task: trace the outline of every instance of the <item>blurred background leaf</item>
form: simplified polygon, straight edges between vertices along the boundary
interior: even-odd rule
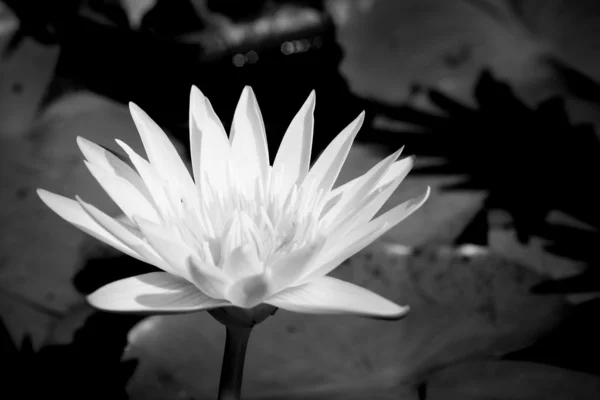
[[[439,164],[418,169],[414,173],[436,175],[461,175],[464,179],[443,188],[449,190],[482,191],[486,193],[485,208],[490,209],[502,209],[510,214],[521,240],[526,240],[533,234],[537,234],[545,228],[545,221],[552,210],[561,211],[587,223],[596,224],[600,222],[596,208],[600,200],[595,191],[589,189],[584,196],[571,195],[577,191],[585,190],[585,185],[600,171],[600,162],[596,154],[600,154],[600,143],[590,125],[571,125],[563,101],[559,98],[548,99],[532,109],[519,100],[506,83],[498,81],[487,72],[483,72],[475,88],[476,109],[469,107],[436,90],[427,91],[427,96],[438,109],[437,113],[422,111],[410,106],[383,108],[385,115],[415,126],[419,130],[411,133],[415,141],[421,144],[414,151],[418,154],[439,157]],[[383,137],[394,145],[403,137],[403,133],[389,133]]]
[[[600,391],[600,378],[597,376],[544,365],[524,362],[493,361],[491,362],[478,362],[462,363],[440,371],[432,376],[427,383],[427,389],[425,399],[432,400],[474,400],[497,399],[514,400],[554,399],[558,400],[563,399],[593,400]]]

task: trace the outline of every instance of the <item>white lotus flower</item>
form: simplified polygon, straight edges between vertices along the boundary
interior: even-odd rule
[[[289,126],[272,166],[270,165],[264,125],[256,99],[250,87],[244,89],[236,109],[229,138],[209,102],[195,86],[191,90],[190,132],[193,178],[164,132],[136,104],[130,104],[130,110],[148,156],[148,162],[120,140],[116,141],[128,155],[135,170],[105,149],[80,137],[78,142],[90,171],[127,217],[126,223],[113,218],[79,198],[75,201],[40,189],[38,193],[43,201],[65,220],[100,240],[129,255],[164,270],[116,281],[103,287],[87,297],[91,304],[103,310],[130,312],[188,312],[232,306],[249,309],[261,304],[303,313],[350,313],[391,318],[402,316],[407,309],[359,286],[326,276],[341,263],[368,245],[421,206],[430,192],[400,205],[372,219],[411,169],[412,158],[398,159],[400,150],[383,160],[362,176],[331,190],[363,120],[363,113],[335,138],[309,170],[315,98],[313,91]]]

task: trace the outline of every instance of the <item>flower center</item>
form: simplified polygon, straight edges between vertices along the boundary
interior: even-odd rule
[[[323,207],[323,191],[314,191],[314,184],[293,185],[287,192],[281,191],[281,183],[270,173],[265,185],[258,180],[251,186],[239,185],[233,176],[228,174],[228,183],[217,188],[205,175],[200,183],[197,200],[189,202],[182,198],[173,222],[174,227],[185,241],[194,248],[203,260],[217,266],[222,267],[224,260],[234,251],[243,247],[245,251],[256,255],[258,262],[265,266],[271,264],[274,259],[314,242],[319,229],[319,216]]]

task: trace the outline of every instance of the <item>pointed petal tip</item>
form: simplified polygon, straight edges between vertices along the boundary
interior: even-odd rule
[[[431,192],[431,187],[429,186],[427,186],[426,190],[424,194],[423,196],[422,194],[423,200],[424,202],[429,196]]]
[[[75,195],[74,197],[77,202],[79,203],[82,208],[92,219],[97,220],[97,215],[102,212],[93,205],[83,200],[79,195]],[[101,222],[96,221],[98,224],[102,226]]]
[[[115,141],[117,144],[129,157],[131,160],[131,155],[132,153],[139,156],[129,145],[121,140],[116,138]],[[147,161],[146,159],[143,160]]]
[[[76,138],[76,141],[80,148],[83,146],[91,144],[92,142],[87,139],[83,137],[78,135]]]
[[[101,288],[96,291],[87,296],[86,295],[86,300],[90,306],[91,305],[94,308],[101,311],[112,312],[119,312],[119,311],[112,309],[111,309],[104,307],[104,304],[102,300],[102,295],[99,296],[97,293]]]
[[[415,163],[416,157],[412,155],[410,155],[401,159],[396,161],[396,162],[400,162],[405,163],[405,164],[402,169],[405,170],[409,170],[406,173],[405,178],[408,173],[413,168]]]
[[[49,200],[51,196],[54,195],[53,193],[41,188],[37,188],[36,191],[36,192],[42,201],[47,204],[48,198]]]
[[[420,209],[430,196],[431,190],[430,186],[427,186],[426,191],[422,194],[405,202],[407,208],[412,208],[412,210],[407,216]]]
[[[36,191],[42,202],[49,208],[58,214],[57,210],[60,209],[60,203],[62,196],[46,190],[44,189],[38,188]]]
[[[258,101],[255,92],[251,86],[247,85],[244,89],[244,92],[247,96],[247,100],[249,105],[251,105],[255,107],[258,107]]]
[[[363,111],[349,124],[351,125],[355,125],[354,128],[354,135],[358,134],[364,122],[365,116],[365,111]]]
[[[309,93],[309,95],[305,103],[313,114],[316,107],[316,93],[314,89]]]
[[[92,205],[83,200],[79,195],[75,195],[74,197],[75,199],[88,214],[94,214],[96,211],[95,207]]]
[[[115,283],[109,283],[109,284],[101,287],[97,289],[90,294],[86,296],[86,301],[93,307],[99,310],[106,311],[123,311],[121,310],[117,310],[113,307],[106,307],[106,303],[105,299],[107,290],[107,286],[114,284]]]
[[[75,195],[75,199],[81,206],[84,210],[84,211],[88,213],[93,220],[94,216],[98,210],[92,205],[84,201],[79,195]]]
[[[96,150],[101,147],[97,144],[81,136],[77,136],[76,141],[78,146],[80,150],[83,154],[86,159],[88,160],[92,159],[94,155]]]
[[[408,200],[405,203],[407,208],[415,207],[411,213],[417,210],[426,202],[430,195],[431,191],[431,187],[429,186],[428,185],[424,193],[418,196]]]
[[[404,150],[404,146],[402,146],[402,147],[395,151],[392,155],[392,162],[395,162]]]
[[[65,200],[73,200],[66,197],[49,191],[41,188],[38,188],[36,191],[41,200],[51,209],[55,211],[61,207],[61,202]]]
[[[141,112],[141,108],[135,104],[136,103],[130,101],[128,104],[130,112],[133,114],[134,113],[138,113],[140,110]]]
[[[371,319],[391,321],[403,319],[410,311],[410,306],[402,306],[396,304],[397,308],[397,311],[388,314],[374,315],[365,314],[364,316]]]
[[[239,103],[244,103],[248,106],[253,107],[258,107],[258,101],[255,92],[251,86],[247,85],[246,85],[243,90],[239,100]]]
[[[139,120],[143,121],[146,117],[147,119],[147,114],[136,104],[132,102],[129,102],[129,107],[130,113],[136,124],[136,128]]]
[[[190,104],[196,104],[196,102],[201,101],[206,99],[206,98],[203,93],[197,86],[193,85],[191,86],[190,97]]]
[[[152,123],[152,121],[148,114],[140,107],[135,103],[133,102],[129,102],[129,106],[130,112],[134,120],[147,122],[149,119]]]
[[[408,313],[410,307],[402,306],[370,290],[336,278],[325,276],[302,285],[288,288],[267,299],[266,303],[293,312],[313,314],[351,314],[368,318],[392,320],[399,319]]]
[[[254,93],[250,85],[245,85],[241,93],[239,100],[239,102],[245,101],[249,101],[250,98],[254,97]]]

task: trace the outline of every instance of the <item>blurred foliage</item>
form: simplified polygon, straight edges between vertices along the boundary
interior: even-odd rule
[[[564,400],[597,400],[600,396],[600,378],[595,375],[538,363],[503,360],[478,360],[464,362],[451,365],[433,374],[427,382],[426,396],[421,398],[429,400],[488,400],[492,399],[513,400],[536,400],[541,399]]]
[[[572,370],[600,375],[600,343],[598,339],[600,335],[600,327],[590,321],[596,320],[600,309],[600,299],[596,299],[581,304],[574,308],[572,314],[555,330],[528,348],[507,354],[503,359],[512,360],[528,361],[552,365]]]
[[[595,293],[600,292],[600,257],[598,253],[598,246],[600,243],[600,231],[597,229],[585,229],[562,225],[554,225],[542,232],[542,236],[551,242],[547,245],[547,250],[551,253],[577,261],[585,263],[585,269],[581,274],[564,278],[549,280],[541,283],[533,288],[533,292],[542,294],[555,293]]]
[[[26,336],[20,348],[14,345],[5,327],[0,319],[0,346],[3,355],[4,371],[8,371],[9,376],[4,379],[11,387],[8,393],[19,393],[21,398],[103,399],[127,399],[126,384],[133,374],[137,365],[137,360],[122,361],[129,331],[145,317],[137,315],[125,315],[102,312],[96,312],[85,320],[84,324],[74,335],[72,342],[67,344],[54,344],[43,347],[37,352],[33,350],[31,339]],[[153,267],[126,256],[108,258],[104,257],[89,260],[87,264],[74,278],[74,284],[78,290],[84,294],[88,294],[108,283],[119,279],[157,270]]]
[[[396,120],[411,124],[416,130],[398,133],[380,131],[375,140],[380,139],[394,146],[408,138],[411,149],[418,154],[439,157],[442,161],[436,165],[417,168],[412,174],[462,176],[460,181],[441,188],[448,191],[482,191],[486,193],[483,210],[457,242],[486,244],[488,212],[495,209],[504,210],[510,215],[519,240],[526,244],[533,235],[549,240],[548,250],[558,255],[587,263],[589,267],[583,275],[563,280],[544,283],[535,288],[537,292],[559,292],[564,293],[600,291],[600,273],[597,267],[598,257],[594,250],[599,238],[600,215],[597,211],[600,195],[589,183],[596,181],[600,170],[600,144],[591,124],[571,124],[563,97],[552,97],[531,108],[516,96],[508,84],[495,78],[487,71],[483,71],[474,90],[475,108],[467,106],[434,89],[425,89],[426,95],[438,112],[425,111],[411,106],[394,107],[381,104],[372,105],[375,110]],[[547,60],[560,75],[571,95],[592,103],[600,103],[600,85],[588,77],[556,60]],[[549,214],[555,210],[584,223],[589,229],[561,226],[548,222]]]
[[[549,57],[546,61],[558,74],[561,78],[562,82],[570,93],[579,98],[586,101],[597,104],[600,104],[600,84],[591,77],[564,63],[553,57]]]
[[[55,44],[59,41],[65,26],[71,18],[76,16],[82,0],[41,1],[37,0],[3,0],[6,5],[10,8],[19,20],[19,28],[13,36],[5,52],[5,56],[15,49],[25,37],[30,37],[39,42],[45,44]]]
[[[423,175],[459,175],[465,178],[441,189],[454,191],[483,191],[487,193],[485,208],[505,210],[511,215],[520,240],[525,242],[546,227],[546,219],[551,211],[557,210],[588,223],[599,223],[600,218],[596,210],[600,197],[592,190],[584,196],[573,196],[600,171],[600,145],[590,125],[571,125],[563,99],[556,97],[544,101],[534,108],[527,107],[514,93],[509,85],[496,79],[488,71],[481,74],[473,94],[478,107],[471,108],[454,100],[437,90],[427,90],[427,97],[439,109],[439,113],[423,111],[410,106],[392,107],[388,106],[376,107],[384,115],[415,126],[415,132],[396,133],[401,141],[406,134],[419,137],[411,148],[419,154],[440,157],[443,161],[438,165],[417,168],[413,173]]]

